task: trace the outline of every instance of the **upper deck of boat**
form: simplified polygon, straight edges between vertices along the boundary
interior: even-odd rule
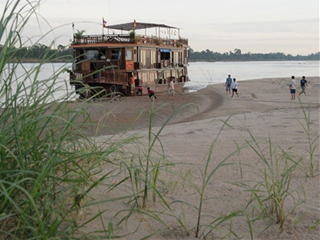
[[[180,32],[178,28],[173,27],[162,24],[144,23],[129,23],[107,26],[108,32],[107,34],[95,35],[79,35],[75,34],[71,46],[76,48],[94,46],[94,47],[113,46],[121,47],[121,46],[141,44],[142,45],[155,45],[175,47],[188,47],[188,39],[180,37]],[[158,36],[148,36],[145,34],[136,34],[136,30],[148,29],[146,28],[158,28]],[[160,28],[165,28],[170,35],[165,38],[160,37]],[[178,39],[171,36],[169,32],[178,30]],[[109,34],[109,29],[114,30],[121,30],[121,34]],[[129,32],[123,35],[123,31]]]
[[[82,47],[80,45],[87,45],[104,46],[107,44],[120,46],[121,44],[124,46],[130,44],[137,44],[144,45],[142,44],[153,45],[169,46],[182,47],[182,46],[187,47],[188,45],[188,39],[179,38],[178,40],[165,38],[150,37],[143,35],[137,35],[133,38],[128,35],[87,35],[83,36],[74,36],[74,40],[72,43],[72,47]]]

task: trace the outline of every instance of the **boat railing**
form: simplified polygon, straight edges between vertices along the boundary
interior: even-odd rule
[[[111,72],[102,70],[96,74],[93,74],[88,71],[84,71],[82,72],[83,80],[84,82],[93,83],[106,83],[122,85],[127,85],[128,83],[128,75],[117,71]]]
[[[70,72],[70,83],[72,84],[76,84],[81,82],[84,83],[104,83],[120,85],[128,85],[128,74],[115,71],[113,72],[102,70],[99,72],[95,72],[95,73],[88,71],[83,71],[80,73],[76,73]]]
[[[177,39],[165,38],[160,38],[153,36],[151,36],[137,35],[136,38],[135,37],[137,43],[144,44],[164,45],[168,45],[172,46],[181,47],[184,45],[188,46],[188,39],[182,38]]]
[[[164,45],[168,45],[172,46],[181,47],[184,45],[188,46],[188,39],[182,38],[177,39],[165,38],[161,38],[154,36],[137,35],[134,37],[132,37],[128,35],[117,35],[114,34],[110,35],[90,35],[76,36],[75,34],[73,44],[85,44],[106,43],[130,43],[145,44]]]
[[[74,39],[73,44],[82,44],[101,43],[110,43],[114,42],[123,43],[128,43],[132,42],[132,38],[131,40],[130,36],[112,35],[87,35],[85,36],[74,36]]]

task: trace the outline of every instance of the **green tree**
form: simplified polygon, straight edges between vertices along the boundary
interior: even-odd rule
[[[239,56],[240,54],[241,56],[242,52],[241,50],[236,48],[235,50],[234,48],[234,54]]]
[[[79,37],[83,36],[83,35],[85,32],[85,30],[78,30],[77,28],[76,32],[77,31],[74,35],[76,36],[74,37]]]

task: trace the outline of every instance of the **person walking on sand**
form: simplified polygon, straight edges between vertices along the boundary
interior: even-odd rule
[[[172,100],[174,97],[174,79],[171,79],[169,83],[168,94],[168,95]]]
[[[151,87],[147,87],[149,97],[151,101],[153,100],[152,97],[157,100],[157,98],[154,91],[149,88]]]
[[[234,79],[233,77],[232,90],[232,96],[231,97],[235,96],[234,95],[235,92],[238,98],[239,97],[238,92],[238,84],[235,77]]]
[[[296,87],[295,85],[296,83],[294,75],[293,77],[292,75],[291,79],[288,84],[289,84],[289,88],[291,96],[291,100],[294,100],[295,98],[296,91]]]
[[[232,80],[231,75],[228,75],[228,79],[227,77],[225,85],[226,87],[226,94],[229,92],[230,95],[230,90],[232,82]]]
[[[302,90],[299,94],[300,96],[303,92],[306,96],[305,88],[306,90],[306,86],[308,86],[307,81],[305,78],[305,77],[304,75],[300,81],[300,85]]]

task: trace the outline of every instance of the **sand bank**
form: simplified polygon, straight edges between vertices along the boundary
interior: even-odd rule
[[[280,78],[239,81],[239,97],[232,97],[225,93],[224,84],[212,85],[195,93],[177,94],[172,101],[164,94],[159,94],[155,107],[160,109],[156,111],[152,130],[155,134],[159,128],[174,111],[189,103],[194,104],[184,108],[160,134],[161,144],[154,148],[163,151],[167,160],[174,164],[168,172],[162,172],[160,178],[162,182],[159,187],[163,195],[172,206],[172,211],[181,218],[192,235],[187,236],[175,219],[167,215],[160,214],[162,219],[175,231],[164,231],[151,239],[193,239],[198,212],[191,206],[198,206],[200,196],[196,193],[203,181],[201,172],[205,168],[212,143],[214,143],[209,169],[211,172],[222,160],[229,164],[218,169],[208,183],[202,213],[206,215],[202,220],[202,224],[208,224],[214,219],[240,209],[245,211],[251,219],[258,216],[252,214],[258,202],[246,207],[253,195],[242,186],[246,184],[252,187],[263,182],[263,172],[266,167],[257,153],[263,153],[267,162],[279,160],[281,170],[287,161],[292,162],[304,159],[290,176],[290,194],[285,198],[286,219],[283,232],[279,233],[279,224],[273,224],[268,228],[270,221],[257,220],[253,223],[254,239],[319,239],[319,226],[311,231],[307,231],[320,217],[320,204],[319,171],[317,167],[319,163],[319,138],[314,144],[315,148],[314,157],[315,177],[308,177],[310,167],[309,140],[319,137],[319,101],[320,77],[309,77],[306,91],[307,95],[296,96],[296,100],[291,100],[287,84],[288,79]],[[113,113],[104,118],[108,126],[103,132],[108,133],[121,131],[131,125],[131,130],[126,135],[143,136],[140,140],[146,146],[148,130],[149,114],[151,106],[148,96],[130,97],[123,101],[110,103],[108,109]],[[121,229],[121,233],[133,231],[139,225],[138,233],[126,239],[138,239],[163,228],[158,222],[141,215],[136,215]],[[242,216],[232,219],[232,227],[234,232],[245,239],[250,239],[249,228],[246,217]],[[113,209],[104,215],[104,219],[124,208],[130,208],[127,203],[115,203],[101,204],[100,209]],[[215,230],[215,235],[218,239],[230,228],[230,224],[222,224],[220,230]],[[150,209],[162,211],[164,206],[159,200],[155,207],[151,204]],[[101,200],[111,196],[102,194],[99,189],[95,198]],[[99,136],[96,142],[102,142],[110,136]],[[125,193],[123,192],[113,192],[112,197],[118,197]],[[132,126],[131,123],[140,113],[140,117]],[[101,224],[96,223],[91,227],[95,229]],[[310,131],[306,132],[305,126],[310,126]],[[183,200],[188,204],[177,204]],[[278,177],[284,176],[280,170]],[[310,122],[306,125],[306,116]],[[92,207],[86,211],[95,211]],[[98,116],[99,111],[92,112]],[[120,220],[116,216],[113,221]],[[301,92],[299,86],[296,91]],[[234,237],[230,235],[227,239]]]

